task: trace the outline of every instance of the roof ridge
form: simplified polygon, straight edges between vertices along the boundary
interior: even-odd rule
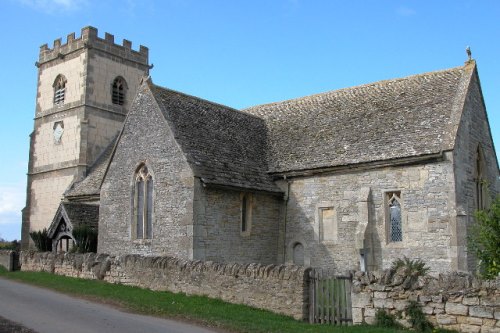
[[[227,109],[227,111],[235,111],[250,117],[261,119],[261,117],[259,117],[253,114],[250,114],[244,111],[245,110],[240,110],[230,106],[215,102],[196,96],[182,92],[181,92],[177,90],[165,87],[155,84],[152,82],[150,82],[150,86],[155,89],[159,89],[167,91],[183,96],[191,98],[195,100],[209,104],[214,106],[221,107],[225,109]]]
[[[260,104],[242,109],[243,112],[264,108],[287,103],[298,102],[310,98],[315,98],[327,96],[333,93],[340,93],[348,91],[355,90],[390,83],[394,83],[398,82],[428,75],[432,75],[459,70],[463,70],[467,68],[468,64],[464,64],[466,65],[439,70],[416,74],[414,74],[407,76],[382,80],[364,84],[347,87],[342,88],[304,96],[273,102],[268,103]]]
[[[196,100],[205,103],[209,104],[214,106],[221,107],[228,110],[229,111],[235,111],[240,113],[244,113],[242,111],[232,107],[219,103],[215,102],[196,96],[182,92],[181,92],[177,90],[165,87],[155,84],[151,82],[150,85],[151,86],[156,89],[159,89],[170,92]],[[254,117],[256,117],[253,115],[249,115]]]

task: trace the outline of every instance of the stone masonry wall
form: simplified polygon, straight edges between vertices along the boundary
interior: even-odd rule
[[[87,279],[98,279],[113,283],[118,283],[156,290],[160,290],[185,293],[189,295],[202,295],[223,300],[232,303],[243,304],[291,316],[297,319],[305,318],[307,309],[308,269],[296,266],[285,266],[253,264],[242,265],[238,264],[221,264],[213,262],[192,261],[167,257],[146,257],[137,255],[113,256],[101,254],[62,254],[27,252],[23,252],[21,256],[21,270],[26,271],[44,271],[56,274]]]
[[[417,277],[402,268],[396,272],[388,270],[376,273],[355,272],[353,279],[352,304],[353,310],[353,323],[358,324],[365,322],[370,324],[374,323],[377,310],[382,309],[389,313],[401,316],[400,322],[404,325],[409,326],[404,310],[410,301],[416,301],[422,306],[422,310],[433,325],[462,332],[487,333],[500,332],[500,277],[495,281],[481,281],[465,273],[452,273],[444,275]]]
[[[304,247],[304,264],[314,267],[329,267],[340,272],[360,269],[359,262],[360,249],[364,247],[367,251],[365,259],[368,265],[367,269],[372,271],[388,268],[394,259],[405,255],[409,257],[425,259],[433,272],[443,272],[456,270],[453,254],[450,250],[455,215],[453,167],[450,154],[446,152],[441,161],[409,166],[397,166],[368,170],[352,171],[328,175],[298,178],[290,180],[286,218],[287,263],[293,261],[293,244],[301,243]],[[399,193],[401,201],[402,233],[402,242],[391,242],[389,236],[388,209],[388,195],[394,192]]]
[[[478,80],[474,74],[466,97],[464,109],[456,137],[455,149],[453,154],[457,209],[457,219],[456,223],[457,231],[453,241],[451,250],[457,252],[458,261],[457,270],[474,270],[477,264],[474,257],[467,252],[467,244],[468,228],[475,222],[474,213],[477,209],[476,186],[478,148],[479,146],[484,158],[482,165],[482,178],[485,182],[487,189],[484,200],[488,202],[488,193],[493,197],[500,193],[500,181],[497,160],[489,126],[485,107]]]
[[[87,279],[96,279],[157,290],[186,293],[192,295],[203,295],[237,304],[244,304],[291,316],[298,320],[308,318],[308,297],[310,269],[297,266],[249,264],[245,265],[183,260],[171,257],[147,257],[136,255],[112,256],[104,254],[63,254],[28,252],[21,252],[21,271],[44,271],[56,274]],[[377,310],[382,309],[399,317],[403,325],[410,326],[404,310],[411,300],[418,302],[429,320],[436,326],[463,332],[486,333],[500,333],[500,277],[491,281],[482,281],[466,273],[450,273],[433,276],[416,276],[403,267],[397,271],[388,270],[376,272],[352,272],[352,311],[354,324],[374,323]]]
[[[17,269],[18,263],[18,255],[19,254],[14,251],[10,250],[0,250],[0,266],[2,266],[8,270],[9,271],[13,271]]]
[[[197,187],[200,203],[196,202],[195,210],[196,222],[194,228],[195,259],[225,262],[250,263],[257,262],[264,264],[277,263],[278,239],[278,227],[282,198],[262,193],[253,193],[249,204],[250,216],[247,220],[247,232],[241,232],[241,197],[243,193],[238,191],[211,189],[205,189],[199,184]]]
[[[138,94],[135,103],[130,111],[111,163],[101,189],[100,199],[98,252],[116,255],[132,254],[151,255],[165,255],[188,259],[193,259],[193,213],[194,179],[193,174],[186,160],[156,103],[149,89],[145,86]],[[135,239],[134,234],[135,221],[133,217],[134,175],[140,163],[145,163],[153,177],[154,188],[153,203],[152,239]]]

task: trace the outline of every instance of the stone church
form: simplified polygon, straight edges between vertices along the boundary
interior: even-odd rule
[[[118,46],[110,33],[101,38],[94,27],[85,27],[78,39],[71,33],[64,44],[58,38],[52,48],[42,45],[38,63],[38,84],[34,129],[31,138],[26,207],[23,211],[22,241],[24,249],[32,245],[28,232],[47,228],[56,251],[68,251],[73,243],[72,229],[81,224],[98,227],[98,252],[116,255],[128,254],[165,255],[196,260],[247,263],[289,263],[344,271],[350,269],[374,270],[388,267],[394,259],[403,256],[423,259],[435,272],[475,270],[474,258],[467,252],[468,227],[474,222],[473,211],[487,206],[492,197],[500,192],[499,171],[475,61],[470,59],[459,67],[390,80],[239,110],[155,85],[149,75],[148,49],[142,45],[137,52],[126,39]]]

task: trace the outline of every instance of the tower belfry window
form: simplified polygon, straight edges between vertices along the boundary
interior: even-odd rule
[[[118,77],[113,81],[112,88],[112,103],[116,105],[122,105],[125,103],[126,83],[124,79],[120,77]]]
[[[56,105],[60,105],[64,103],[65,97],[65,92],[66,78],[62,75],[58,75],[55,80],[53,86],[54,90],[54,94],[53,103]]]

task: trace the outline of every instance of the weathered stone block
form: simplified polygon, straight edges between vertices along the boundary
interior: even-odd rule
[[[371,295],[368,293],[361,292],[363,293],[351,293],[351,297],[352,307],[355,308],[363,308],[371,304],[372,300]]]
[[[388,297],[388,293],[386,292],[381,292],[375,291],[374,294],[374,298],[383,299],[389,298]]]
[[[468,313],[468,306],[458,303],[453,303],[447,302],[445,306],[445,310],[447,314],[463,315],[467,315]]]
[[[481,332],[482,333],[500,333],[500,327],[482,327]]]
[[[401,311],[405,309],[407,307],[408,303],[406,300],[395,300],[394,303],[394,308],[399,311]]]
[[[479,305],[479,297],[475,296],[471,297],[464,297],[462,301],[462,304],[467,305]]]
[[[492,319],[486,319],[486,318],[482,320],[482,325],[485,326],[490,327],[494,327],[497,321],[498,320]]]
[[[373,303],[375,308],[386,309],[394,309],[394,301],[391,299],[373,299]]]
[[[443,298],[442,295],[436,295],[438,296],[433,296],[431,297],[432,301],[432,302],[436,303],[440,303],[443,302]]]
[[[456,316],[444,314],[439,314],[437,315],[436,316],[436,320],[439,325],[447,325],[456,324],[457,322]]]
[[[479,333],[481,330],[481,326],[472,325],[466,324],[461,324],[460,327],[460,331],[464,333]]]
[[[362,308],[353,308],[352,311],[353,323],[356,324],[360,324],[364,322],[364,309]]]
[[[470,316],[484,318],[493,318],[493,308],[482,306],[470,306],[469,308],[469,312]]]
[[[426,303],[432,301],[432,298],[430,296],[424,295],[420,295],[419,297],[419,301],[422,303]]]

